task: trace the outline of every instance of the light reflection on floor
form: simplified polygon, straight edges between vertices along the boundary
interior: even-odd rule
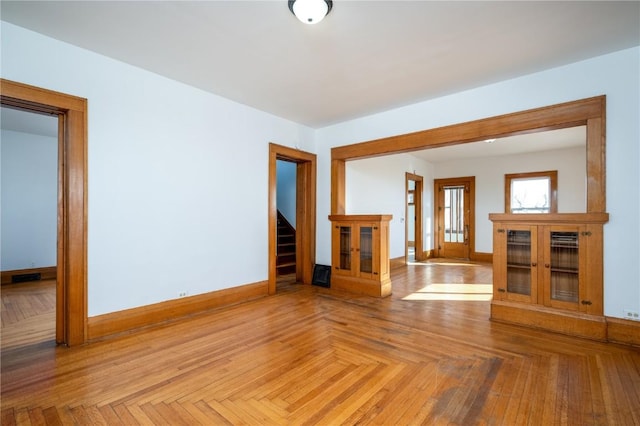
[[[406,265],[417,266],[432,266],[436,265],[441,266],[456,266],[475,267],[480,266],[475,263],[461,262],[451,262],[453,261],[439,262],[430,260],[427,262],[414,262],[408,261]]]
[[[487,284],[458,284],[434,283],[428,285],[413,293],[403,298],[402,300],[421,301],[435,300],[458,301],[491,301],[493,288],[491,283]]]

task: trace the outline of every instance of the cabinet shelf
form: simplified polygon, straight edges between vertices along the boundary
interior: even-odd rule
[[[507,263],[507,267],[509,268],[526,269],[530,269],[532,266],[529,264],[508,263]]]
[[[551,246],[553,248],[557,248],[570,249],[577,250],[578,248],[577,244],[569,243],[552,243]]]
[[[574,269],[554,268],[550,268],[552,274],[553,273],[558,273],[575,274],[579,274],[579,270],[578,269]]]

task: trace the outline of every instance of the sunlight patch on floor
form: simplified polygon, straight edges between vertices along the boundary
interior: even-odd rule
[[[441,284],[430,284],[415,292],[401,299],[414,301],[419,300],[432,301],[436,300],[457,301],[490,301],[492,297],[492,284]]]
[[[481,266],[476,263],[454,262],[441,262],[431,261],[425,262],[423,261],[419,262],[415,262],[409,261],[405,264],[413,266],[455,266],[476,267]]]

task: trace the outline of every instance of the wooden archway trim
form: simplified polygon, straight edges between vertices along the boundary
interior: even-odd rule
[[[494,138],[586,125],[587,139],[586,143],[587,213],[600,213],[606,211],[605,162],[605,132],[606,96],[595,97],[463,123],[333,148],[331,152],[331,214],[345,214],[345,165],[346,161],[474,142]]]
[[[405,193],[409,194],[409,181],[414,181],[415,183],[414,197],[415,213],[416,220],[415,221],[414,237],[415,249],[415,260],[420,261],[424,260],[423,227],[423,211],[422,207],[423,189],[423,177],[412,173],[406,172],[405,175]],[[408,215],[408,208],[405,217],[405,236],[408,235],[409,222],[411,219]],[[405,240],[405,263],[407,262],[408,256],[408,250],[409,246],[407,237]]]
[[[40,113],[58,115],[59,119],[58,192],[58,220],[56,337],[56,341],[71,346],[83,344],[86,340],[87,326],[87,141],[87,99],[73,96],[3,79],[0,79],[0,103],[5,106]]]

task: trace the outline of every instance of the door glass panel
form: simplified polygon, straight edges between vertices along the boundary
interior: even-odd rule
[[[577,232],[551,232],[551,299],[556,300],[577,303],[579,295],[579,289],[578,234]]]
[[[372,265],[373,256],[372,249],[372,235],[373,227],[360,227],[360,272],[371,273],[373,272]]]
[[[445,227],[444,234],[444,242],[464,243],[464,186],[450,186],[448,187],[444,187],[444,223]]]
[[[339,230],[340,232],[340,269],[351,270],[351,227],[347,226],[340,226]]]
[[[531,232],[524,230],[507,230],[507,292],[525,295],[531,295]]]

